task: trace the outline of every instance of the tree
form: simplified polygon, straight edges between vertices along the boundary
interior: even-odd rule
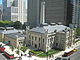
[[[25,46],[21,47],[20,50],[22,50],[24,52],[29,48]]]
[[[0,27],[8,27],[6,26],[10,27],[8,26],[13,26],[13,22],[12,21],[8,21],[6,20],[4,21],[0,21]]]
[[[76,31],[76,35],[79,36],[80,36],[80,28],[77,28]]]
[[[12,27],[13,26],[13,22],[12,21],[10,22],[5,23],[5,26]]]
[[[26,24],[23,24],[22,27],[22,29],[26,30]]]
[[[0,22],[0,27],[4,27],[6,25],[4,23]]]
[[[17,29],[21,29],[22,27],[22,26],[21,22],[17,21],[15,23],[14,21],[13,27]]]

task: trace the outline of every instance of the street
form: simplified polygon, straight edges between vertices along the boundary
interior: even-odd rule
[[[78,50],[78,51],[74,53],[70,56],[70,60],[80,60],[80,45],[76,47]]]
[[[73,53],[73,54],[69,56],[70,58],[70,60],[80,60],[80,44],[77,46],[73,48],[77,49],[79,50]],[[62,59],[57,59],[60,60]],[[54,59],[53,58],[53,60],[54,60]]]
[[[70,57],[71,60],[80,60],[80,50],[79,50],[72,55]]]
[[[7,60],[2,54],[1,52],[0,55],[0,60]]]
[[[78,49],[78,51],[74,53],[70,56],[70,60],[80,60],[80,45],[75,48]],[[46,58],[42,59],[44,58],[33,57],[29,58],[31,57],[23,57],[25,56],[21,57],[25,59],[22,60],[28,59],[26,60],[33,60],[34,58],[37,59],[42,60],[46,60]],[[1,52],[0,54],[0,60],[18,60],[16,59],[7,59]]]
[[[71,60],[80,60],[80,45],[75,48],[77,49],[79,50],[70,56]]]

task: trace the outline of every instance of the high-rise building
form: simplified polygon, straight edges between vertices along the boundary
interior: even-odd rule
[[[2,20],[2,4],[0,4],[0,20]]]
[[[73,16],[72,23],[73,27],[80,27],[80,0],[73,0]]]
[[[35,26],[41,23],[39,22],[40,18],[40,0],[28,0],[28,17],[27,15],[28,19],[27,18],[28,22],[28,25],[31,26]]]
[[[40,24],[42,24],[46,22],[47,23],[58,23],[59,22],[65,25],[69,25],[72,21],[71,22],[72,18],[72,7],[71,0],[28,0],[28,21],[29,25],[36,25],[36,26]]]
[[[57,23],[58,22],[62,22],[60,23],[66,24],[66,15],[67,9],[66,11],[67,5],[67,1],[65,0],[46,0],[46,6],[45,4],[46,10],[45,9],[46,17],[46,22],[50,22],[49,23],[53,22]],[[64,7],[65,7],[65,8],[64,9]]]
[[[28,13],[25,13],[26,9],[25,4],[25,0],[3,0],[3,20],[10,20],[14,22],[16,21],[20,21],[23,25],[24,22],[27,22],[26,15]]]

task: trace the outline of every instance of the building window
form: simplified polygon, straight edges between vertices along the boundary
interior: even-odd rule
[[[29,39],[31,39],[30,36],[29,34]]]
[[[39,42],[39,46],[40,48],[40,44]]]
[[[35,40],[37,40],[37,37],[35,37]]]
[[[37,45],[35,43],[35,48],[37,48]]]
[[[48,42],[49,44],[49,40],[48,38]]]
[[[50,42],[54,41],[53,40],[53,38],[50,38]]]
[[[17,21],[18,19],[18,15],[11,15],[11,20],[13,21]]]
[[[39,37],[39,41],[40,43],[40,39]]]
[[[68,40],[70,40],[70,37],[68,37]]]
[[[12,41],[8,41],[9,46],[11,42]]]
[[[53,38],[50,38],[50,40],[53,40]]]
[[[33,35],[32,37],[32,41],[34,39]]]
[[[44,40],[43,38],[43,42],[44,44]]]
[[[61,41],[64,43],[64,40]]]
[[[33,42],[32,40],[32,44],[33,46]]]
[[[56,46],[58,46],[58,43],[56,43]]]
[[[12,7],[11,10],[12,13],[18,13],[18,8],[16,8]]]

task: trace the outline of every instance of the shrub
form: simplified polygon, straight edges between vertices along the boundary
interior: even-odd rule
[[[20,50],[22,50],[24,52],[29,48],[25,46],[21,47]]]

